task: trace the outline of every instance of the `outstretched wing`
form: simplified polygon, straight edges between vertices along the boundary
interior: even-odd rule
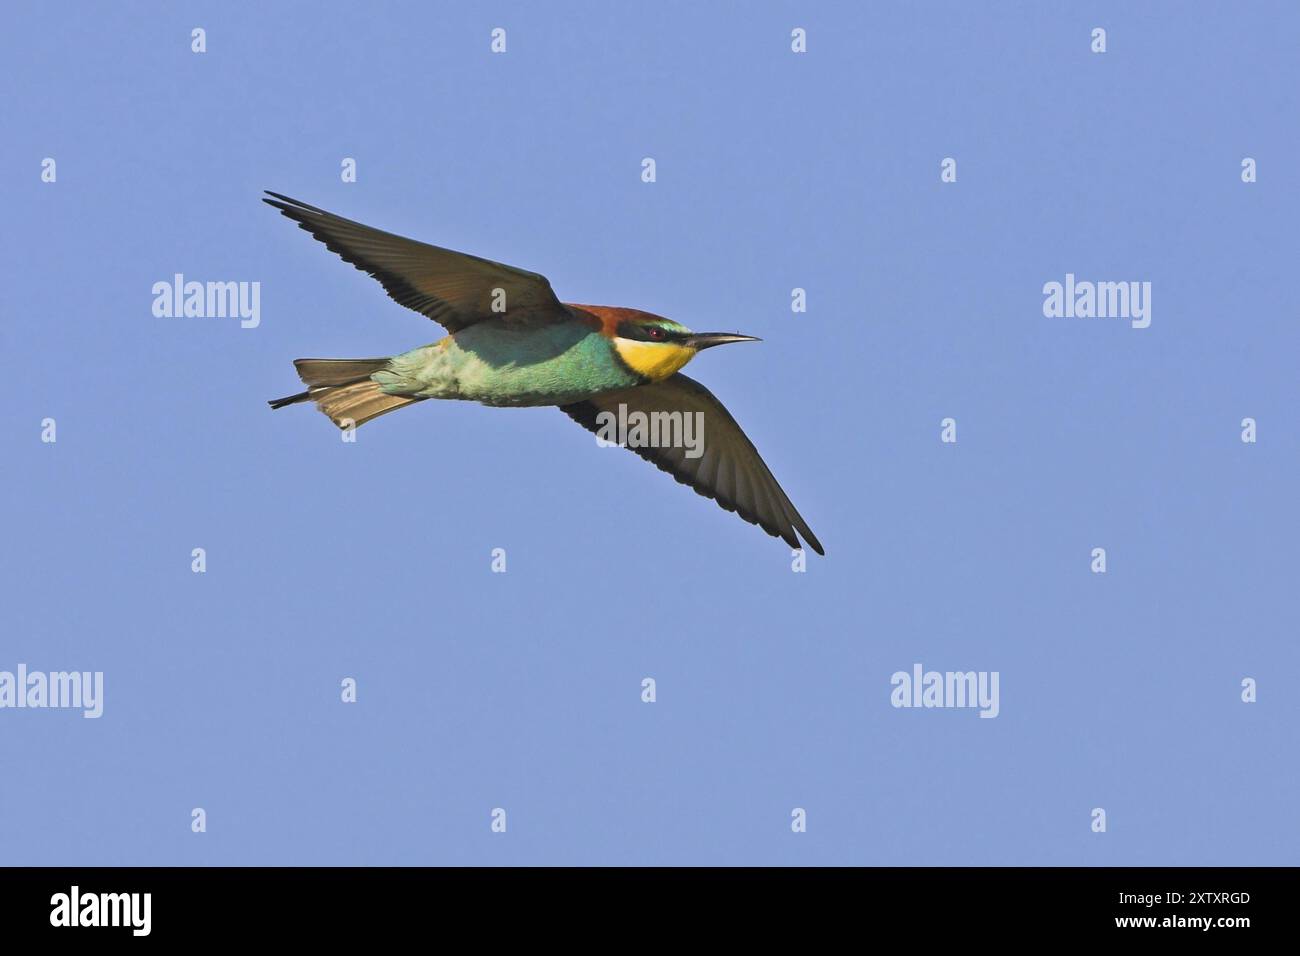
[[[793,549],[802,547],[796,533],[819,554],[824,554],[821,544],[790,501],[746,435],[718,399],[702,385],[679,372],[662,381],[604,394],[560,408],[589,431],[600,432],[597,416],[604,411],[617,416],[622,403],[628,412],[703,413],[703,452],[696,458],[687,457],[687,447],[628,447],[642,457],[706,497],[789,544]]]
[[[448,250],[384,232],[332,214],[318,208],[269,191],[270,199],[263,199],[350,264],[378,279],[393,300],[438,322],[453,333],[481,321],[502,318],[563,321],[571,317],[544,276],[474,256]]]

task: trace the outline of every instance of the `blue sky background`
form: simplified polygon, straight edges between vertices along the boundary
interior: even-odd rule
[[[0,710],[0,864],[1294,864],[1300,861],[1297,815],[1297,308],[1295,294],[1300,14],[1294,4],[954,3],[595,4],[490,4],[7,4],[0,46],[8,76],[0,154],[5,476],[0,669],[104,670],[105,713]],[[688,369],[729,404],[828,550],[794,575],[788,549],[621,450],[603,449],[559,412],[427,403],[364,426],[351,446],[314,410],[268,411],[264,401],[297,390],[294,357],[393,355],[443,334],[258,201],[267,187],[383,228],[546,273],[564,300],[641,307],[703,330],[742,329],[765,343],[704,354]],[[1001,716],[891,708],[889,675],[918,661],[930,669],[1000,671]],[[1042,285],[1065,277],[1152,282],[1152,324],[1044,318]],[[261,281],[261,322],[153,317],[151,285],[179,271],[191,279]],[[1091,548],[1108,549],[1108,574],[1089,573]],[[343,677],[358,679],[359,703],[339,703]],[[790,53],[792,27],[807,28],[809,53]],[[508,833],[489,832],[491,808],[507,808]],[[1259,703],[1240,702],[1242,677],[1259,681]],[[508,54],[488,52],[495,26],[508,30]],[[1094,26],[1108,29],[1108,53],[1089,52]],[[357,158],[358,183],[340,182],[341,158]],[[945,156],[958,159],[958,183],[938,181]],[[790,313],[794,286],[808,289],[808,313]],[[1108,833],[1090,832],[1091,808],[1107,809]],[[791,808],[807,809],[808,833],[791,833]],[[207,29],[207,54],[189,52],[194,26]],[[1258,444],[1240,442],[1245,416],[1258,419]],[[192,548],[207,549],[207,574],[190,573]],[[958,420],[958,444],[938,440],[946,416]],[[207,810],[208,833],[190,832],[191,808]],[[1240,182],[1244,156],[1258,160],[1259,182]],[[508,573],[489,572],[494,547],[507,549]],[[40,442],[42,418],[57,419],[57,444]],[[639,700],[645,676],[658,680],[658,703]],[[57,183],[40,182],[42,158],[57,159]],[[644,156],[657,159],[658,182],[640,182]]]

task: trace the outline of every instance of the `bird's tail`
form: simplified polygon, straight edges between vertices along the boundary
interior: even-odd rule
[[[394,395],[383,392],[380,385],[369,378],[372,374],[387,367],[391,359],[298,359],[294,364],[302,381],[309,387],[306,391],[268,402],[271,408],[276,409],[310,400],[341,429],[358,426],[390,411],[421,400],[417,397]]]

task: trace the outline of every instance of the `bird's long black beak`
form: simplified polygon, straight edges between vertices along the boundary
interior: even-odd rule
[[[761,341],[761,339],[745,335],[725,333],[693,333],[685,340],[685,344],[697,351],[723,344],[738,342]]]

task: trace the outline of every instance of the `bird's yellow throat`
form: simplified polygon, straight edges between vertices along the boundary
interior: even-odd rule
[[[688,363],[696,353],[695,349],[672,342],[647,342],[616,337],[612,340],[617,353],[624,363],[635,372],[653,381],[661,381],[673,375]]]

